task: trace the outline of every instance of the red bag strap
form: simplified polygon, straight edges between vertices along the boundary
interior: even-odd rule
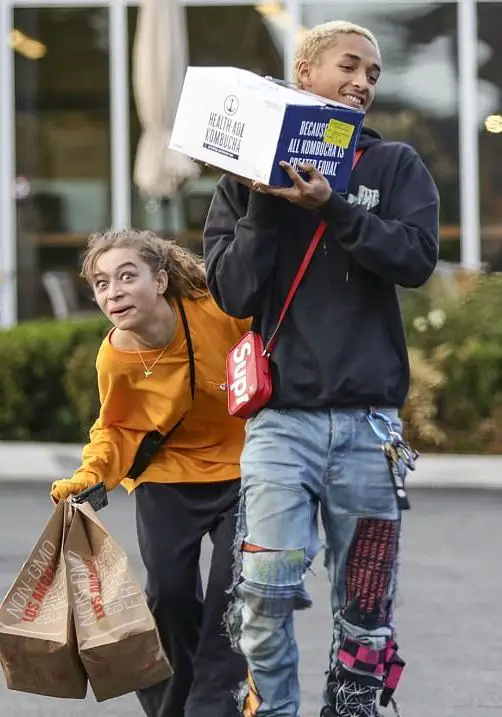
[[[277,325],[272,335],[266,345],[264,351],[264,355],[269,355],[273,349],[278,331],[299,285],[309,265],[315,251],[322,238],[327,227],[325,222],[321,221],[318,226],[311,241],[296,275],[293,281],[281,311]],[[363,153],[363,149],[357,149],[354,155],[352,169],[354,169],[359,161]]]

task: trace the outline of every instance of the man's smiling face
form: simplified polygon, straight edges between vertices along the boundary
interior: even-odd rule
[[[376,84],[379,78],[381,69],[381,59],[377,49],[370,40],[360,34],[352,33],[339,33],[333,46],[323,51],[315,62],[301,61],[298,67],[298,72],[303,89],[326,98],[363,110],[367,110],[373,101]]]

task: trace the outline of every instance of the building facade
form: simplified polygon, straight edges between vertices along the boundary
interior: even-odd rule
[[[88,233],[110,227],[151,228],[199,250],[201,230],[217,175],[207,172],[172,199],[158,202],[139,196],[131,178],[140,130],[131,83],[132,54],[138,6],[130,0],[0,0],[0,203],[0,326],[42,315],[61,316],[90,306],[87,289],[78,279],[78,260]],[[301,30],[331,19],[348,19],[368,27],[379,37],[383,59],[383,72],[367,122],[388,138],[409,142],[420,152],[434,176],[441,192],[441,258],[475,268],[485,262],[495,270],[502,269],[502,48],[502,2],[459,0],[435,2],[356,0],[285,0],[281,3],[256,3],[240,0],[185,0],[191,65],[233,65],[276,77],[291,78],[294,46]]]

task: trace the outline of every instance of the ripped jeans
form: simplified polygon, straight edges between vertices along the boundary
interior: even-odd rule
[[[241,507],[236,546],[235,602],[226,622],[232,642],[246,657],[250,675],[240,697],[244,717],[298,717],[300,701],[298,673],[298,651],[293,632],[293,611],[312,605],[304,586],[304,577],[319,548],[317,521],[319,505],[326,538],[326,561],[331,581],[331,601],[334,623],[328,670],[329,674],[325,697],[329,711],[322,714],[353,717],[377,715],[376,692],[384,686],[385,657],[393,640],[392,601],[395,589],[400,515],[382,442],[369,425],[367,410],[328,410],[265,409],[248,421],[246,442],[241,461],[242,469]],[[335,707],[334,685],[349,684],[368,686],[370,703],[363,708]],[[402,430],[396,409],[384,409],[394,431]],[[324,629],[317,625],[321,641]]]

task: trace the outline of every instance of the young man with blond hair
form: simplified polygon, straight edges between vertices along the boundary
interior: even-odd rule
[[[409,361],[395,286],[418,287],[430,278],[438,259],[438,192],[417,151],[406,144],[386,141],[370,128],[363,128],[359,143],[361,154],[346,195],[338,194],[316,168],[303,164],[300,175],[288,164],[282,163],[291,180],[290,188],[272,188],[254,184],[250,190],[225,175],[217,187],[205,226],[204,247],[209,287],[218,304],[233,317],[253,317],[253,327],[266,341],[274,331],[284,299],[320,221],[328,226],[284,320],[272,356],[273,393],[268,405],[247,421],[245,445],[241,461],[242,488],[234,607],[228,618],[230,636],[248,660],[249,678],[241,693],[244,717],[299,717],[298,654],[293,631],[293,611],[311,605],[303,579],[318,549],[317,518],[319,507],[326,536],[326,561],[332,583],[331,599],[334,623],[322,717],[372,717],[391,700],[403,663],[397,653],[393,617],[401,512],[407,505],[403,467],[413,467],[413,454],[402,439],[399,415],[409,388]],[[304,35],[295,62],[296,82],[302,89],[365,111],[370,107],[382,69],[377,39],[368,30],[345,22],[332,22],[314,28]]]

